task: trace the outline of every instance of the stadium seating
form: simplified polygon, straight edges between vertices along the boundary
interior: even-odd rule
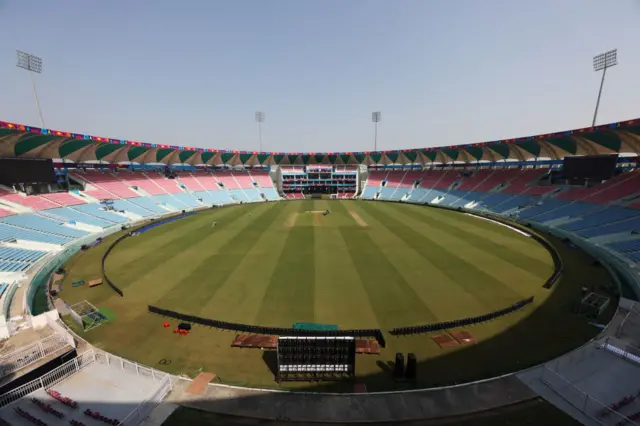
[[[0,223],[0,242],[23,241],[31,241],[57,245],[63,245],[72,241],[74,238],[50,234],[42,232],[19,228],[2,223]]]
[[[124,173],[120,174],[121,179],[125,180],[131,187],[136,188],[145,192],[150,195],[158,195],[168,193],[162,187],[156,183],[154,179],[165,179],[156,173],[153,174],[154,178],[153,179],[148,175],[144,173],[140,172],[134,172],[132,173]]]
[[[11,225],[52,234],[75,238],[81,237],[88,234],[84,231],[75,229],[65,226],[63,222],[57,221],[32,213],[26,213],[28,214],[15,215],[3,218],[0,220],[3,222]]]
[[[176,180],[172,179],[165,178],[162,174],[155,172],[148,172],[147,175],[152,182],[154,184],[162,190],[159,192],[154,192],[154,195],[168,194],[172,194],[181,192],[181,189],[179,188]]]
[[[74,196],[69,193],[65,192],[56,192],[58,193],[43,194],[40,196],[46,199],[62,206],[69,206],[81,204],[86,203],[81,198]]]
[[[13,212],[2,208],[0,208],[0,218],[2,217],[9,216],[14,214]]]
[[[5,246],[0,246],[0,260],[16,261],[21,262],[35,262],[47,253],[45,251],[31,250],[26,250],[24,249]]]
[[[91,171],[87,171],[82,173],[72,175],[92,185],[98,189],[97,191],[93,190],[86,191],[87,193],[100,199],[117,198],[128,198],[135,197],[136,193],[122,180],[114,174],[107,172]],[[112,195],[108,198],[106,192]],[[92,195],[95,191],[96,195]]]
[[[83,223],[88,225],[97,226],[103,228],[107,228],[114,225],[114,223],[97,217],[90,214],[84,213],[79,211],[72,208],[59,208],[49,210],[48,213],[52,214],[62,219],[70,222]]]
[[[241,188],[237,181],[231,172],[217,172],[214,176],[217,181],[223,184],[225,189],[229,190],[234,189],[239,189]]]
[[[35,210],[43,210],[58,207],[59,205],[53,202],[39,196],[28,196],[24,194],[16,193],[11,192],[0,188],[0,200],[16,204]]]
[[[140,197],[136,198],[131,198],[126,201],[135,205],[143,208],[152,212],[156,214],[162,214],[167,213],[167,210],[159,206],[157,201],[152,197]]]
[[[609,224],[636,216],[640,216],[640,211],[638,210],[624,208],[622,207],[612,206],[583,216],[582,215],[581,219],[565,224],[559,226],[560,229],[571,231],[575,231],[598,226],[605,224]]]

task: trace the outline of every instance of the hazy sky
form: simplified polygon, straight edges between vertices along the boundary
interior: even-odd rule
[[[146,142],[226,149],[257,150],[259,141],[253,112],[260,109],[267,115],[263,130],[265,151],[354,151],[373,149],[372,111],[382,111],[379,133],[379,149],[411,148],[486,141],[590,126],[601,75],[592,71],[593,55],[618,47],[620,65],[608,71],[598,122],[603,123],[640,117],[640,0],[387,0],[183,0],[0,0],[0,120],[39,125],[28,73],[15,67],[16,48],[42,56],[45,70],[36,79],[46,127]]]

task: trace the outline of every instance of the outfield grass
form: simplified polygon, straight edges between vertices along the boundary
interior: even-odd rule
[[[124,240],[106,259],[108,277],[126,293],[122,299],[106,286],[71,288],[71,282],[80,279],[87,281],[100,276],[100,259],[117,234],[71,260],[60,297],[71,304],[85,299],[116,314],[117,320],[82,335],[94,344],[122,356],[173,373],[193,375],[202,370],[217,373],[225,383],[273,388],[273,353],[252,349],[230,349],[233,333],[196,327],[189,337],[179,337],[162,327],[163,318],[147,313],[147,304],[225,321],[272,326],[290,327],[295,321],[337,324],[342,328],[391,328],[473,316],[499,309],[532,295],[536,298],[532,306],[506,317],[467,329],[480,341],[473,346],[441,349],[428,335],[386,338],[388,346],[380,356],[358,356],[357,374],[370,390],[398,388],[387,372],[396,352],[415,352],[420,363],[418,386],[436,386],[478,379],[521,369],[560,354],[591,338],[599,331],[571,313],[572,304],[578,299],[581,286],[610,285],[611,279],[602,268],[591,265],[587,256],[550,237],[565,262],[565,273],[551,291],[541,287],[554,270],[551,256],[540,244],[509,229],[481,219],[451,211],[403,204],[353,201],[308,200],[235,206],[205,211]],[[328,217],[306,212],[330,209]],[[286,384],[295,388],[309,385]]]

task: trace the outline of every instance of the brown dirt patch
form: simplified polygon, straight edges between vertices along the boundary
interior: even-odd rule
[[[208,373],[202,372],[195,378],[185,391],[185,392],[196,395],[202,395],[207,386],[211,381],[217,377],[217,375],[213,373]]]
[[[475,344],[477,341],[473,335],[469,332],[465,331],[455,331],[450,333],[453,338],[459,343],[464,345],[465,344]]]
[[[437,335],[433,337],[432,338],[436,344],[438,344],[441,348],[446,347],[458,346],[459,342],[453,338],[453,337],[448,334],[440,334],[442,335]]]

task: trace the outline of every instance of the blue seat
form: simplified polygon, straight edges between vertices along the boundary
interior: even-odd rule
[[[72,221],[89,225],[97,226],[103,228],[107,228],[114,225],[114,223],[102,219],[86,213],[83,213],[79,211],[69,207],[65,207],[63,208],[51,209],[47,212],[66,220]]]
[[[373,199],[378,189],[378,187],[368,186],[366,186],[362,194],[361,198],[366,199]]]
[[[138,215],[142,217],[145,217],[154,215],[154,212],[143,208],[137,205],[126,200],[113,200],[113,206],[118,210],[122,210],[126,212],[130,212]]]
[[[567,218],[579,216],[595,210],[601,209],[603,206],[595,204],[578,202],[572,202],[574,203],[569,203],[555,210],[540,214],[531,218],[531,220],[542,223],[561,218]]]
[[[74,238],[82,237],[88,234],[87,232],[75,229],[65,226],[63,222],[48,218],[32,213],[25,214],[9,216],[1,219],[1,221],[12,225],[43,232]]]
[[[623,233],[629,234],[633,232],[640,233],[640,218],[634,218],[596,227],[592,227],[577,232],[578,235],[589,238],[594,237],[612,234]],[[606,221],[601,223],[607,223]]]
[[[110,222],[113,224],[117,224],[126,222],[130,219],[127,218],[112,212],[103,210],[101,204],[89,204],[79,205],[71,207],[71,208],[91,215]]]
[[[640,215],[640,210],[629,209],[622,207],[612,206],[583,216],[581,220],[576,221],[559,226],[558,228],[570,231],[575,231],[585,229],[615,222]]]
[[[270,201],[275,201],[280,199],[275,188],[260,188],[259,191]]]
[[[9,247],[0,247],[0,260],[20,261],[25,262],[34,262],[45,255],[47,253],[43,251],[33,250],[28,250],[19,248]]]
[[[631,240],[624,241],[611,243],[606,245],[611,249],[623,253],[627,252],[640,251],[640,239],[635,239]]]
[[[0,223],[0,241],[8,241],[21,240],[39,242],[59,245],[63,245],[73,240],[72,238],[45,233],[26,229],[19,228]]]

